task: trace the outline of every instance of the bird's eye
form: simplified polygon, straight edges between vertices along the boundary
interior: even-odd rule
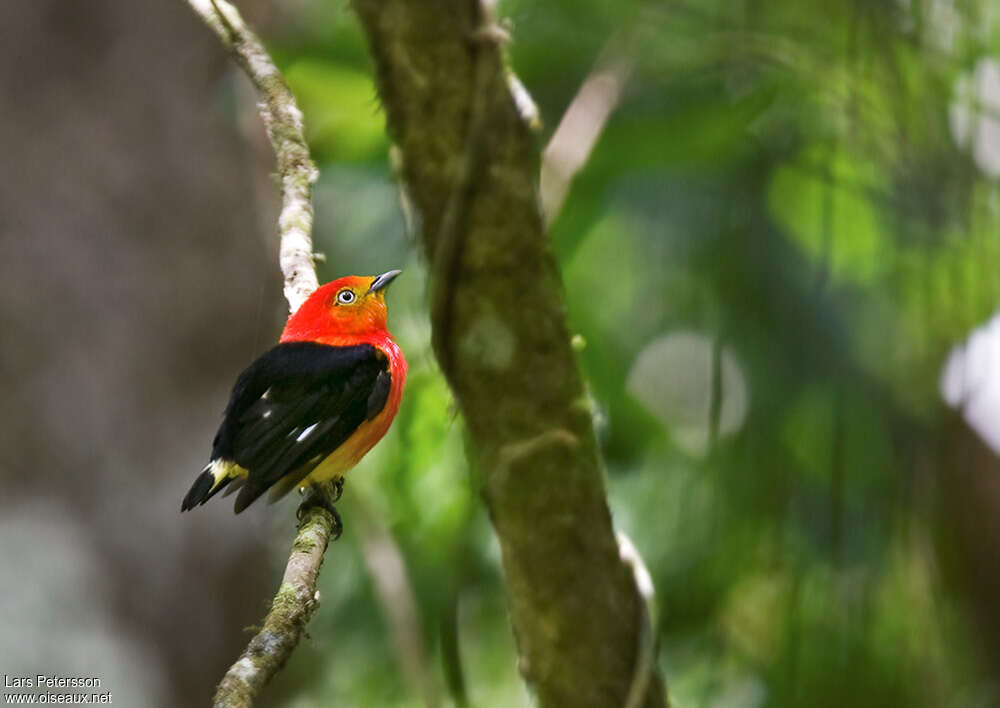
[[[337,295],[337,302],[341,304],[351,304],[355,301],[356,297],[355,293],[352,290],[346,289],[341,291]]]

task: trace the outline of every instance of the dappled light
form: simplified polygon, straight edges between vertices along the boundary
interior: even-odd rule
[[[941,395],[948,405],[961,411],[966,421],[984,440],[994,450],[1000,453],[1000,316],[995,316],[972,332],[966,341],[955,346],[949,354],[941,373]]]
[[[949,116],[952,135],[958,145],[970,152],[977,166],[990,178],[1000,177],[1000,63],[994,57],[984,57],[978,61],[973,70],[958,77],[955,86],[955,96],[949,108]]]
[[[628,375],[626,386],[629,393],[640,402],[666,426],[680,448],[694,456],[703,458],[714,438],[728,437],[740,429],[747,413],[749,403],[747,385],[739,365],[733,353],[705,336],[694,332],[678,332],[659,337],[640,351]]]
[[[561,659],[582,650],[605,651],[619,687],[650,678],[678,708],[982,707],[1000,705],[1000,3],[995,0],[822,0],[626,2],[501,0],[492,26],[404,25],[379,11],[440,12],[448,3],[235,0],[296,96],[317,170],[312,237],[318,281],[402,269],[387,296],[388,328],[410,365],[397,417],[385,436],[349,474],[338,506],[345,532],[326,552],[314,613],[294,652],[258,697],[257,706],[585,707],[540,698],[543,680],[580,684]],[[0,362],[7,405],[0,411],[1,553],[6,588],[0,599],[0,673],[98,676],[120,706],[203,706],[256,630],[278,589],[295,531],[299,493],[232,515],[232,498],[179,515],[180,500],[206,462],[235,377],[277,341],[288,312],[279,265],[279,170],[250,84],[185,2],[42,1],[0,4],[0,34],[13,60],[0,69],[5,166],[0,175]],[[581,633],[608,622],[627,651],[584,643],[559,620],[578,609]],[[594,579],[597,561],[566,566],[598,529],[609,571]],[[619,583],[599,598],[620,614],[593,610],[596,581]],[[479,85],[482,56],[502,80]],[[544,644],[557,659],[533,664],[526,658]],[[456,46],[445,65],[426,56]]]

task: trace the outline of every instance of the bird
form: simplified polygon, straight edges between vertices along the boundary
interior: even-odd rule
[[[182,513],[204,503],[225,489],[227,494],[238,491],[233,511],[240,513],[269,489],[272,502],[296,488],[302,489],[330,481],[335,482],[338,499],[344,476],[387,432],[399,408],[407,370],[406,358],[387,329],[386,288],[402,271],[394,269],[377,276],[345,276],[317,288],[288,319],[277,345],[260,356],[238,376],[213,443],[210,459],[182,501]]]

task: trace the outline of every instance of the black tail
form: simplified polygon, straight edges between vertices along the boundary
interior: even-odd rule
[[[194,483],[182,502],[181,512],[193,509],[196,505],[203,504],[209,499],[224,488],[233,480],[232,476],[226,479],[213,489],[215,482],[215,478],[211,471],[211,465],[208,465],[196,479]]]

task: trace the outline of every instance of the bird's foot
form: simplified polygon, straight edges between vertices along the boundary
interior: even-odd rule
[[[331,483],[316,484],[310,487],[306,497],[300,505],[297,511],[297,518],[301,525],[307,511],[318,506],[328,512],[332,518],[331,540],[337,540],[343,532],[343,525],[342,520],[334,504],[340,499],[343,488],[343,478],[338,478]]]
[[[329,483],[330,491],[332,498],[332,502],[336,503],[342,496],[344,485],[344,477],[336,477]]]

